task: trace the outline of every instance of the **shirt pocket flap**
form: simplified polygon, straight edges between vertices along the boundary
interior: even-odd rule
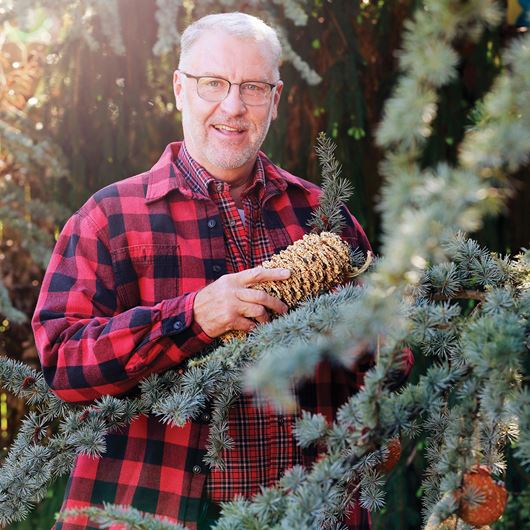
[[[177,245],[159,244],[148,244],[146,245],[136,245],[115,249],[111,253],[118,297],[126,308],[141,306],[151,306],[165,299],[173,298],[179,295],[179,288],[180,258]]]

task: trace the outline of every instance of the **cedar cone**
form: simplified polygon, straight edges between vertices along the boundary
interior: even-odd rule
[[[336,234],[329,232],[322,232],[318,234],[307,234],[267,261],[263,262],[261,266],[265,268],[290,268],[291,274],[287,280],[256,284],[251,287],[263,291],[282,300],[290,309],[311,297],[329,291],[338,286],[346,283],[352,278],[365,271],[371,260],[369,255],[365,265],[359,269],[353,266],[351,260],[351,247]],[[244,331],[234,330],[223,334],[221,338],[225,342],[234,338],[243,338],[247,335]]]
[[[459,492],[460,506],[458,513],[459,517],[467,523],[471,525],[479,527],[484,525],[488,525],[498,520],[503,513],[505,509],[507,498],[507,492],[503,482],[495,481],[491,476],[490,469],[486,466],[474,466],[472,469],[465,473],[463,481],[463,489]],[[470,487],[479,492],[483,498],[480,503],[472,505],[468,503],[464,497],[465,490]]]
[[[393,437],[387,444],[388,453],[383,462],[378,465],[378,470],[383,473],[388,473],[395,467],[399,460],[401,455],[401,445],[399,437]]]

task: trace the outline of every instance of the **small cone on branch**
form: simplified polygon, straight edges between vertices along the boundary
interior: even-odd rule
[[[494,480],[491,476],[490,469],[486,466],[481,465],[474,467],[464,474],[462,490],[459,492],[460,506],[458,515],[462,520],[471,525],[478,527],[491,524],[499,519],[504,512],[507,499],[507,493],[504,483]],[[476,503],[469,502],[465,497],[467,488],[479,493],[480,497],[480,501]]]
[[[293,308],[310,297],[329,291],[338,286],[343,285],[366,270],[371,262],[370,252],[365,263],[361,268],[353,266],[351,258],[351,247],[336,234],[329,232],[322,232],[318,234],[307,234],[279,253],[274,255],[270,260],[263,262],[261,266],[265,268],[288,268],[292,273],[287,280],[255,284],[252,288],[263,291],[282,300],[289,308]],[[247,334],[243,331],[229,331],[221,337],[225,342],[234,338],[244,338]]]
[[[400,440],[398,437],[394,437],[389,441],[387,445],[388,453],[386,457],[383,462],[378,465],[378,470],[383,473],[387,473],[391,471],[397,464],[401,456],[401,452],[402,450]]]

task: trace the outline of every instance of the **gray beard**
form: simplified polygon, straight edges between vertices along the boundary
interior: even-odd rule
[[[224,169],[236,169],[242,166],[250,160],[256,157],[257,153],[260,150],[250,145],[249,148],[244,151],[235,152],[223,154],[214,149],[207,149],[206,155],[211,165]]]

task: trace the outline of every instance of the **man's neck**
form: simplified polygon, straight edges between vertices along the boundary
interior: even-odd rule
[[[240,167],[235,170],[219,170],[219,168],[210,169],[207,165],[203,165],[203,166],[213,178],[218,179],[230,185],[230,193],[235,203],[238,208],[243,208],[242,195],[247,188],[251,183],[255,161],[250,168],[242,172]]]
[[[230,193],[235,203],[237,208],[243,209],[242,195],[247,188],[249,184],[248,178],[247,181],[242,184],[237,186],[235,185],[230,185]]]
[[[256,162],[256,159],[249,161],[241,167],[235,168],[222,168],[209,164],[208,161],[202,161],[197,159],[190,150],[189,146],[186,143],[186,149],[193,159],[198,163],[215,179],[220,180],[229,184],[231,195],[235,203],[238,208],[243,208],[242,195],[245,190],[251,183]]]

